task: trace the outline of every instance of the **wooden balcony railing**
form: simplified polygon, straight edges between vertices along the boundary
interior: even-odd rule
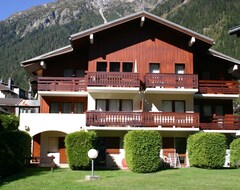
[[[147,73],[145,76],[145,82],[146,88],[153,88],[157,87],[168,88],[184,88],[197,89],[198,87],[198,75],[188,74],[165,74],[157,73],[153,74],[151,73]]]
[[[38,91],[68,91],[72,92],[77,91],[86,91],[86,80],[85,78],[67,77],[39,77],[38,80]]]
[[[198,127],[199,125],[199,114],[197,113],[188,113],[170,112],[145,112],[143,118],[143,125],[146,126],[160,126],[164,127],[164,126],[168,127],[172,126],[181,127]]]
[[[133,127],[137,126],[150,127],[155,127],[159,126],[166,127],[174,127],[172,126],[181,127],[198,127],[199,125],[199,114],[197,113],[177,113],[169,112],[171,113],[165,112],[106,112],[91,111],[87,112],[87,126],[129,126]]]
[[[215,80],[199,80],[199,90],[201,94],[239,94],[239,85],[237,81],[233,81]]]
[[[132,73],[124,72],[126,73],[112,72],[89,72],[87,76],[88,80],[88,86],[97,86],[108,87],[106,86],[115,87],[140,87],[140,75],[137,73]]]
[[[212,122],[210,123],[200,123],[200,128],[204,130],[240,130],[240,116],[231,115],[230,113],[230,115],[220,116],[213,116]]]

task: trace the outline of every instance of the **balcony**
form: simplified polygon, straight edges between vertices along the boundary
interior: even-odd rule
[[[199,90],[201,94],[234,94],[238,95],[239,93],[239,85],[237,81],[233,81],[215,80],[199,80]]]
[[[86,80],[85,78],[69,77],[39,77],[38,80],[38,91],[62,91],[73,92],[86,91]]]
[[[197,75],[189,74],[162,74],[158,73],[152,74],[149,73],[145,75],[145,78],[146,92],[150,92],[155,93],[153,92],[168,93],[174,93],[178,92],[190,94],[196,93],[198,90],[198,77]]]
[[[213,116],[212,118],[212,122],[210,123],[202,123],[200,124],[200,128],[203,130],[240,130],[240,116],[230,115],[232,114],[227,114],[224,116]]]
[[[177,127],[198,128],[199,124],[199,114],[197,113],[190,113],[156,112],[107,112],[89,111],[91,112],[87,112],[87,126],[114,126],[123,127],[127,126],[136,127],[159,127],[157,126],[166,127],[173,127],[173,126]]]
[[[135,91],[139,91],[140,83],[140,75],[137,73],[132,73],[124,72],[126,73],[112,72],[89,72],[87,76],[88,80],[87,84],[88,86],[88,91],[101,91],[106,92],[110,91],[111,92],[115,90],[118,92],[130,91],[135,89]]]

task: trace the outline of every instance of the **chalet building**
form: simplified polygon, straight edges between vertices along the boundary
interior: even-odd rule
[[[33,88],[40,102],[40,114],[21,114],[19,130],[26,130],[33,138],[32,155],[40,157],[54,155],[56,164],[67,163],[64,142],[65,136],[72,132],[83,130],[96,132],[106,150],[103,157],[102,164],[108,167],[123,166],[124,155],[123,140],[126,133],[132,130],[152,130],[159,131],[162,137],[162,147],[161,156],[165,155],[165,150],[174,149],[180,156],[182,160],[186,160],[186,141],[189,135],[202,131],[207,132],[219,132],[228,135],[235,135],[240,128],[240,119],[233,115],[233,99],[239,97],[239,86],[236,79],[240,76],[239,67],[240,61],[211,49],[215,42],[211,39],[198,33],[144,11],[74,34],[70,36],[70,45],[22,62],[22,67],[31,74],[35,81]]]

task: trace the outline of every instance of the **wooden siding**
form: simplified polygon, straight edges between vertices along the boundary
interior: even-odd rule
[[[145,74],[149,72],[149,63],[160,63],[160,67],[161,73],[175,73],[175,64],[178,63],[185,64],[185,73],[189,74],[193,74],[193,54],[187,49],[187,45],[186,41],[179,39],[175,41],[169,39],[176,39],[176,36],[169,36],[172,34],[167,34],[167,32],[161,33],[162,29],[161,27],[153,24],[147,24],[142,28],[135,24],[120,27],[119,30],[111,31],[111,34],[106,31],[103,35],[95,37],[94,42],[90,47],[89,56],[89,72],[96,72],[96,61],[121,62],[125,61],[130,62],[137,62],[137,70],[140,74],[140,77],[143,82]]]
[[[33,156],[34,157],[40,157],[40,145],[41,147],[40,142],[41,138],[41,134],[38,134],[34,136],[33,139],[33,154],[32,152]]]
[[[59,137],[59,147],[60,159],[60,163],[63,163],[61,164],[66,163],[67,163],[67,161],[66,150],[64,141],[65,137]]]
[[[53,102],[59,103],[60,109],[61,111],[61,103],[64,102],[68,102],[72,103],[73,106],[73,103],[83,102],[84,104],[84,112],[86,112],[87,108],[87,98],[85,97],[41,97],[41,111],[39,112],[44,113],[49,113],[50,111],[50,103]]]

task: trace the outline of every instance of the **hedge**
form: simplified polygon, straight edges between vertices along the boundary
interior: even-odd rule
[[[240,167],[240,138],[234,140],[233,141],[230,145],[230,161],[231,167]]]
[[[7,130],[17,130],[19,125],[19,118],[17,116],[13,115],[2,115],[4,114],[0,115],[0,131]]]
[[[17,173],[23,170],[24,169],[25,161],[25,157],[30,157],[31,153],[31,137],[26,132],[20,131],[7,131],[5,132],[1,132],[0,135],[0,176],[3,177],[9,176],[13,174]]]
[[[159,170],[160,168],[160,159],[159,155],[161,147],[161,137],[159,132],[155,131],[130,131],[125,135],[124,140],[125,157],[128,168],[132,171],[138,173],[146,173],[155,172]]]
[[[69,165],[70,168],[74,170],[84,169],[88,169],[90,166],[91,160],[89,159],[87,154],[90,149],[94,147],[94,143],[96,138],[96,133],[94,132],[87,132],[79,131],[81,132],[76,132],[68,134],[65,139],[66,150],[67,152],[67,157]]]
[[[217,133],[205,133],[201,132],[190,136],[188,139],[187,143],[187,147],[190,164],[192,166],[203,168],[222,168],[224,164],[225,160],[226,148],[226,139],[225,135]]]

